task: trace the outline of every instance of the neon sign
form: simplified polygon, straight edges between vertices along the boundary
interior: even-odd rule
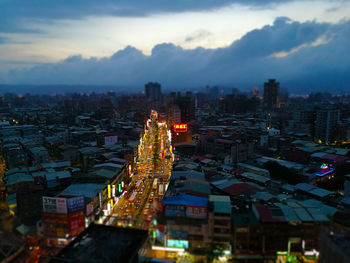
[[[182,248],[187,249],[189,246],[189,242],[186,240],[180,240],[168,239],[167,242],[167,247],[176,248]]]
[[[328,175],[334,172],[335,169],[334,168],[329,166],[326,164],[322,164],[320,167],[321,170],[320,171],[315,173],[315,176],[322,177],[326,175]]]
[[[174,132],[180,132],[184,133],[187,132],[188,129],[187,124],[174,124],[173,128]]]
[[[322,164],[320,168],[323,169],[328,169],[328,165],[324,163],[325,164]]]

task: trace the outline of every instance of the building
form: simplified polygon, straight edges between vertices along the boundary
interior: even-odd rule
[[[40,146],[36,146],[29,149],[29,155],[31,159],[33,164],[35,164],[46,163],[50,161],[49,156],[48,150],[44,147]]]
[[[28,164],[28,157],[22,146],[18,143],[8,143],[3,146],[2,150],[5,158],[7,168],[9,169],[22,167],[26,167]]]
[[[315,141],[322,143],[326,143],[326,144],[335,142],[336,136],[336,129],[335,129],[340,119],[340,110],[330,106],[321,108],[316,111],[315,137]]]
[[[223,243],[229,246],[231,242],[232,237],[231,232],[231,218],[232,210],[230,198],[229,196],[213,195],[209,195],[209,209],[208,218],[209,232],[213,243]]]
[[[97,144],[101,146],[104,145],[113,145],[117,143],[118,141],[118,136],[114,132],[104,131],[106,130],[101,130],[96,132],[97,136]]]
[[[350,235],[336,234],[331,235],[331,234],[322,233],[321,235],[320,244],[320,257],[318,262],[320,263],[333,262],[343,263],[350,262],[350,249],[349,251],[350,243]]]
[[[264,105],[265,108],[270,109],[278,108],[279,106],[279,82],[275,82],[277,81],[274,79],[269,79],[267,83],[266,81],[264,84],[264,93],[263,97]]]
[[[81,196],[65,197],[56,197],[42,196],[42,202],[43,206],[42,207],[43,215],[42,213],[43,233],[48,244],[58,244],[64,239],[64,243],[68,241],[72,238],[80,234],[85,228],[85,200],[84,196],[80,195]]]
[[[181,193],[177,195],[164,197],[166,198],[162,200],[162,204],[165,220],[165,224],[167,228],[167,239],[180,240],[179,234],[181,231],[181,240],[187,241],[188,247],[191,251],[199,251],[206,248],[209,244],[208,221],[207,222],[208,210],[208,198]]]
[[[173,104],[168,107],[168,123],[171,128],[175,123],[181,123],[181,111],[178,105]]]
[[[8,193],[16,193],[20,187],[28,187],[28,185],[32,185],[34,181],[33,177],[30,174],[26,173],[19,172],[6,176],[4,179],[5,184]]]
[[[286,260],[287,255],[295,254],[295,255],[303,253],[306,256],[315,249],[315,254],[319,247],[319,232],[327,217],[322,217],[318,214],[314,213],[315,219],[312,218],[305,208],[282,205],[275,206],[256,203],[252,205],[252,210],[242,209],[235,209],[232,216],[233,224],[233,251],[235,262],[266,262],[262,260],[274,260],[270,262],[289,262],[287,261],[278,261],[280,252]]]
[[[51,259],[49,262],[53,263],[66,262],[103,262],[105,263],[120,262],[132,263],[141,262],[144,255],[141,251],[145,251],[147,238],[148,234],[147,231],[134,229],[113,227],[109,226],[93,224],[77,237],[68,245],[61,250],[58,255]]]
[[[103,150],[101,148],[95,147],[83,147],[78,150],[77,159],[80,164],[81,164],[82,168],[83,169],[87,169],[93,167],[95,164],[95,159],[100,156],[101,156]]]
[[[193,95],[192,92],[186,92],[186,94],[185,96],[181,96],[181,94],[179,91],[175,101],[175,103],[179,106],[181,113],[181,122],[186,123],[190,122],[190,121],[195,119],[195,100]]]
[[[157,82],[150,82],[146,84],[145,85],[145,91],[146,97],[148,100],[155,101],[161,101],[162,97],[161,89],[161,85]]]
[[[41,218],[42,208],[42,198],[44,190],[44,185],[30,184],[20,187],[17,191],[17,196],[16,194],[17,203],[17,207],[18,217],[22,220],[37,220]]]

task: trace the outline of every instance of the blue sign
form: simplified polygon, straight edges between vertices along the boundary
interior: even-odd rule
[[[167,247],[176,248],[181,248],[188,249],[189,245],[189,242],[186,240],[180,240],[168,239],[167,242]]]
[[[185,217],[186,215],[185,211],[185,207],[183,206],[170,205],[166,205],[165,210],[165,216],[168,217]]]
[[[79,197],[75,197],[67,199],[67,207],[68,213],[71,213],[79,211],[84,211],[85,209],[85,201],[84,196],[77,196]]]

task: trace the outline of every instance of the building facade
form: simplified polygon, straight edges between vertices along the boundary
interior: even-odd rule
[[[264,106],[265,108],[270,109],[278,108],[279,106],[279,82],[275,82],[277,81],[274,79],[269,79],[267,83],[266,81],[264,84],[264,97],[263,95]]]

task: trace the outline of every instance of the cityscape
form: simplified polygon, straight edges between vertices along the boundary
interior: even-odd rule
[[[349,1],[298,1],[196,1],[179,0],[175,2],[153,0],[146,4],[140,0],[134,2],[106,0],[100,2],[76,0],[66,3],[54,0],[46,2],[17,0],[0,2],[0,263],[94,263],[131,262],[197,263],[222,262],[253,263],[350,263],[350,60]]]

